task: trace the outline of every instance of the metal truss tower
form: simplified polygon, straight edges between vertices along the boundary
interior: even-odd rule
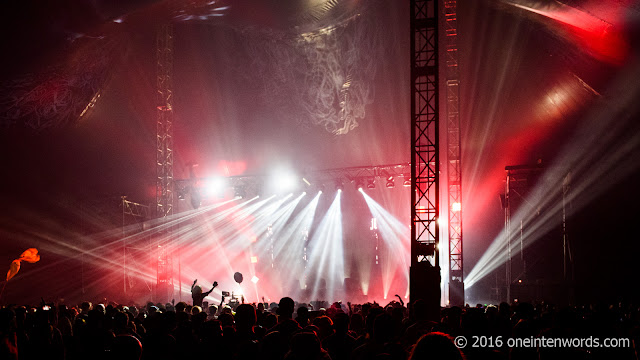
[[[411,199],[412,203],[410,293],[411,301],[422,299],[427,302],[432,318],[438,316],[440,301],[440,273],[438,249],[439,237],[438,215],[439,211],[439,78],[438,29],[438,0],[410,0],[411,112],[411,180],[412,184]]]
[[[171,23],[161,24],[158,30],[156,54],[157,58],[157,124],[156,171],[157,175],[156,188],[156,210],[158,218],[163,218],[173,214],[173,116],[172,102],[173,98],[173,27]]]
[[[444,17],[445,43],[447,110],[447,158],[448,166],[447,170],[448,182],[448,226],[449,248],[449,301],[451,305],[464,305],[463,260],[462,217],[461,166],[461,141],[459,111],[459,79],[457,25],[457,0],[444,0]]]
[[[172,105],[173,93],[173,26],[169,21],[159,26],[157,34],[156,52],[157,60],[157,124],[156,171],[157,175],[156,184],[156,214],[159,219],[165,219],[173,214],[174,196],[173,159],[173,123],[174,117]],[[173,288],[173,279],[170,249],[167,240],[170,236],[169,232],[160,237],[157,267],[157,296],[161,301]]]
[[[504,199],[505,221],[505,230],[507,254],[507,261],[505,267],[505,284],[506,302],[510,303],[514,300],[513,291],[513,285],[516,280],[527,277],[527,264],[524,256],[523,229],[523,220],[516,224],[517,228],[512,227],[512,215],[523,205],[532,206],[525,200],[528,193],[536,182],[541,173],[542,167],[541,163],[534,165],[518,165],[505,167],[506,175]],[[514,263],[513,250],[519,250],[520,254]],[[519,234],[519,244],[516,243],[517,233],[514,229],[518,230]]]
[[[126,196],[121,196],[122,202],[122,225],[123,247],[123,294],[127,294],[127,282],[132,283],[129,272],[132,260],[128,260],[127,252],[130,250],[127,238],[129,234],[127,230],[127,215],[134,219],[140,224],[139,231],[143,230],[142,222],[146,219],[148,219],[149,213],[149,206],[138,203],[128,200]],[[135,257],[133,261],[136,261]]]

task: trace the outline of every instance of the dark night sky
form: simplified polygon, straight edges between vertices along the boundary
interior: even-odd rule
[[[637,290],[619,290],[632,282],[633,256],[640,248],[634,225],[638,214],[635,204],[640,200],[638,144],[638,105],[620,94],[639,95],[639,85],[629,80],[638,73],[637,28],[638,10],[623,2],[612,2],[621,10],[618,18],[587,1],[572,2],[616,25],[625,34],[630,50],[619,63],[585,47],[585,36],[571,27],[491,1],[460,2],[459,17],[461,80],[461,121],[463,149],[464,232],[466,272],[470,271],[503,226],[503,214],[497,197],[503,190],[504,166],[544,160],[546,164],[563,163],[574,169],[583,152],[594,168],[603,164],[610,169],[583,191],[589,195],[573,216],[576,268],[582,285],[594,280],[605,284],[580,288],[586,301],[628,294],[638,295]],[[153,1],[119,2],[66,0],[46,9],[32,1],[11,1],[3,4],[1,52],[5,55],[1,79],[10,80],[61,61],[72,46],[67,39],[80,33],[90,38],[114,33],[113,26],[124,27],[115,31],[126,39],[119,49],[101,98],[93,112],[77,124],[50,130],[37,131],[16,127],[1,129],[0,144],[4,166],[0,219],[2,248],[0,262],[7,264],[25,248],[35,246],[61,260],[68,254],[55,241],[82,245],[80,235],[108,229],[119,218],[101,220],[98,203],[117,204],[118,196],[125,194],[140,202],[152,202],[155,189],[155,68],[152,17],[160,6]],[[299,117],[301,105],[291,100],[298,85],[287,82],[269,89],[272,78],[260,74],[254,63],[265,58],[264,46],[247,47],[246,39],[233,30],[252,27],[276,31],[291,27],[290,18],[305,11],[278,1],[243,1],[231,2],[231,8],[220,17],[201,22],[177,22],[175,51],[176,177],[187,177],[186,163],[198,162],[198,177],[214,176],[227,163],[234,175],[260,173],[282,163],[300,170],[408,162],[410,151],[408,1],[380,1],[365,14],[374,17],[381,43],[373,77],[366,77],[375,95],[357,129],[337,137]],[[619,115],[621,128],[610,133],[621,137],[589,142],[584,127]],[[30,286],[37,287],[47,280],[26,267]],[[403,198],[390,200],[389,207],[410,202]],[[474,290],[479,299],[486,296],[486,289]],[[128,14],[122,25],[110,21]],[[43,257],[42,263],[30,267],[54,265]],[[626,155],[621,159],[612,156],[622,149]],[[591,172],[582,169],[580,176],[588,177]]]

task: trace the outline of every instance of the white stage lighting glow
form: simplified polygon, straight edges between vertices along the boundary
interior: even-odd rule
[[[295,174],[289,171],[285,170],[278,170],[271,178],[270,185],[273,191],[280,193],[283,193],[295,190],[299,186],[298,178]]]
[[[228,180],[223,177],[213,177],[215,178],[208,179],[205,183],[205,190],[206,194],[210,196],[215,195],[221,195],[224,191],[228,185]]]
[[[258,284],[257,283],[259,280],[260,279],[256,276],[254,276],[251,278],[251,282],[253,282],[254,284]]]

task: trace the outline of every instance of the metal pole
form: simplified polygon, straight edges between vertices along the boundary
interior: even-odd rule
[[[122,196],[122,228],[123,250],[123,292],[125,295],[127,291],[126,280],[126,238],[125,233],[126,235],[125,226],[125,212],[126,200],[126,196]]]

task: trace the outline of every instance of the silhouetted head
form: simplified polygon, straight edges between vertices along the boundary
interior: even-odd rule
[[[349,324],[349,320],[350,320],[348,315],[344,313],[337,313],[334,318],[334,328],[336,332],[340,334],[344,334],[348,332]]]
[[[180,302],[176,304],[175,307],[176,312],[184,312],[187,306],[188,305],[184,302]]]
[[[114,359],[127,360],[139,360],[141,356],[142,352],[142,346],[139,340],[133,336],[129,335],[117,335],[113,341],[112,354]]]
[[[291,318],[294,311],[295,305],[294,301],[291,298],[287,297],[283,297],[280,301],[278,305],[277,314],[283,317],[287,318]]]
[[[256,314],[255,310],[252,305],[246,304],[240,304],[236,309],[235,320],[237,329],[250,329],[255,325],[256,321]]]
[[[202,294],[202,289],[199,285],[195,285],[192,290],[192,294],[194,295],[198,295]]]
[[[409,360],[426,359],[451,360],[464,360],[465,358],[461,352],[455,345],[452,339],[446,334],[438,332],[432,332],[421,337],[415,346]]]
[[[318,354],[322,353],[322,349],[321,345],[320,340],[315,333],[305,332],[299,332],[292,337],[291,342],[290,353],[297,359],[311,359],[315,358]]]
[[[313,325],[317,326],[319,330],[319,333],[317,334],[320,339],[324,339],[333,333],[333,321],[327,316],[323,315],[323,316],[316,317],[313,321]]]

